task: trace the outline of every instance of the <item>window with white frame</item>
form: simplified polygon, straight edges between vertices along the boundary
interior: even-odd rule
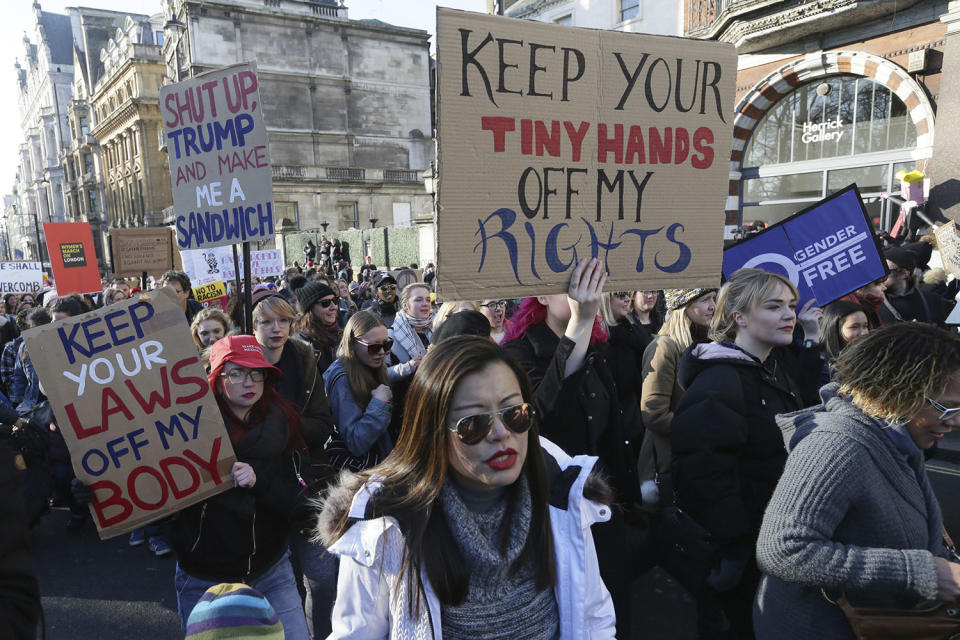
[[[620,21],[622,22],[637,18],[640,16],[640,0],[620,0]]]

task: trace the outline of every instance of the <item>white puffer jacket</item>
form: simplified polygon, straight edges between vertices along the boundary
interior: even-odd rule
[[[400,571],[406,543],[396,520],[390,516],[367,519],[366,510],[370,499],[380,485],[372,480],[355,492],[349,491],[349,477],[342,484],[329,492],[320,519],[320,537],[329,541],[333,525],[346,509],[357,522],[327,550],[341,558],[337,597],[333,612],[333,630],[328,640],[343,639],[440,640],[442,636],[440,620],[441,606],[423,570],[421,574],[427,607],[421,602],[416,616],[409,615],[407,573]],[[552,504],[563,500],[551,499],[550,512],[557,571],[557,584],[554,590],[559,612],[559,638],[563,640],[590,640],[615,638],[615,617],[611,596],[601,580],[590,525],[610,519],[610,507],[584,498],[584,486],[589,482],[603,482],[591,472],[597,459],[591,456],[570,457],[548,440],[540,438],[545,457],[554,459],[561,473],[551,478],[553,496],[566,496],[565,504]],[[570,485],[566,493],[558,492],[556,483]]]

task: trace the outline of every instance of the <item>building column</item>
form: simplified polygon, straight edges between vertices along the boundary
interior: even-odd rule
[[[952,0],[948,6],[948,11],[940,18],[947,28],[941,74],[941,85],[937,108],[933,155],[930,166],[931,189],[926,210],[934,216],[941,215],[949,219],[960,220],[960,147],[955,142],[960,133],[960,0]]]

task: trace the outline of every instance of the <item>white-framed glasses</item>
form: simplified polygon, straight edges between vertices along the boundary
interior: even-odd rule
[[[925,400],[936,410],[941,412],[938,420],[943,421],[955,415],[960,414],[960,407],[947,407],[936,401],[926,396]]]

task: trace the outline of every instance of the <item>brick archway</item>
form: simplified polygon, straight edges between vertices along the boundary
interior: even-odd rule
[[[867,77],[888,88],[905,104],[916,128],[918,149],[929,148],[932,153],[934,130],[934,111],[923,90],[902,67],[882,57],[863,52],[851,51],[840,51],[827,53],[811,54],[788,64],[768,76],[747,93],[735,109],[729,187],[725,215],[727,225],[738,225],[740,194],[740,178],[745,147],[755,128],[767,110],[790,92],[815,79],[843,73]]]

